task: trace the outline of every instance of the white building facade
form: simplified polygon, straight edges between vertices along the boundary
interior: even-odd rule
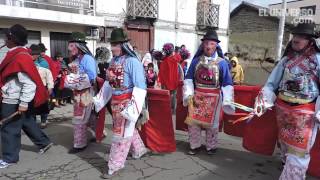
[[[161,50],[163,44],[170,42],[177,46],[185,45],[192,55],[196,52],[197,48],[201,42],[200,40],[205,33],[207,28],[213,28],[217,30],[221,47],[225,53],[228,49],[228,35],[230,4],[228,0],[125,0],[0,0],[0,30],[11,26],[18,23],[26,27],[29,31],[29,44],[41,42],[45,44],[48,50],[47,54],[53,56],[58,52],[62,52],[63,55],[67,56],[67,42],[70,37],[71,32],[78,31],[87,33],[87,40],[89,49],[94,53],[95,49],[100,46],[111,46],[108,42],[112,29],[116,27],[123,27],[127,30],[132,45],[136,46],[142,55],[153,48]],[[4,44],[4,34],[0,32],[0,45]],[[3,48],[0,52],[0,58],[2,58],[7,49]]]
[[[7,28],[15,24],[20,24],[26,27],[29,32],[28,45],[40,43],[40,42],[44,43],[48,50],[46,54],[53,56],[58,52],[62,53],[65,56],[67,56],[67,43],[70,38],[71,33],[75,31],[83,32],[88,35],[88,46],[92,52],[96,47],[96,41],[90,34],[92,30],[104,25],[104,18],[95,15],[95,10],[93,1],[87,0],[13,0],[0,0],[0,30]],[[0,37],[0,45],[4,44],[4,35],[1,30]],[[3,58],[4,54],[8,49],[3,48],[0,52],[0,58]]]
[[[207,28],[216,28],[221,41],[220,45],[225,53],[228,49],[228,34],[230,5],[228,0],[221,1],[219,0],[141,0],[97,0],[96,5],[96,11],[97,15],[105,17],[105,32],[106,40],[110,35],[111,29],[115,27],[124,27],[128,30],[132,45],[137,47],[139,51],[143,54],[153,48],[160,50],[164,43],[170,42],[177,46],[185,45],[192,55],[195,53]],[[211,12],[211,20],[215,21],[215,25],[211,24],[199,27],[199,19],[197,22],[198,14],[204,14],[206,19],[208,17]],[[132,4],[141,4],[142,6],[147,7],[149,2],[153,5],[148,10],[150,10],[153,6],[156,12],[148,12],[146,13],[148,17],[139,17],[144,15],[138,14],[147,10],[136,6],[136,9],[132,9]],[[202,2],[214,8],[211,9],[202,9],[197,8]],[[127,15],[131,14],[132,17],[132,12],[136,12],[137,16],[133,18]]]

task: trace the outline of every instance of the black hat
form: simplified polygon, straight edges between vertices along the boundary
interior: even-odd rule
[[[32,55],[40,55],[41,51],[41,49],[39,45],[33,44],[30,46],[31,54]]]
[[[43,43],[39,43],[38,45],[41,51],[41,52],[45,52],[47,49]]]
[[[12,39],[15,43],[16,45],[23,46],[27,44],[28,43],[27,39],[28,37],[28,30],[27,32],[26,28],[19,24],[15,24],[17,25],[14,25],[8,29],[5,30],[5,33],[7,37]]]
[[[71,40],[68,42],[74,42],[83,43],[87,43],[85,42],[86,40],[86,35],[84,33],[80,32],[72,32],[71,36]]]
[[[131,40],[129,38],[128,40],[127,34],[122,28],[118,28],[114,29],[111,33],[111,38],[109,40],[110,43],[118,43],[127,42]]]
[[[56,52],[55,54],[55,58],[62,57],[63,57],[62,53],[60,52]]]
[[[201,40],[201,41],[208,40],[212,40],[218,42],[216,43],[220,43],[220,40],[218,38],[217,32],[214,30],[211,29],[207,31],[207,32]]]
[[[315,27],[316,27],[314,23],[300,23],[295,27],[293,28],[291,33],[293,34],[306,35],[312,37],[316,37]]]

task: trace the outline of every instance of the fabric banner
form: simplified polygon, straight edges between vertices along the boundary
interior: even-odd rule
[[[233,115],[231,115],[224,113],[223,119],[224,118],[223,128],[225,133],[229,135],[240,137],[243,137],[244,131],[244,130],[246,123],[245,121],[234,124],[232,122],[237,120],[242,117],[246,116],[248,113],[242,110],[238,109],[236,109],[236,113]],[[234,100],[235,102],[249,107],[253,107],[254,106],[255,98],[258,94],[261,88],[262,87],[256,86],[240,86],[236,85],[235,87],[234,85]]]
[[[311,160],[309,165],[308,174],[309,174],[315,177],[320,178],[320,136],[319,132],[318,132],[315,143],[312,149],[311,150]]]
[[[243,147],[249,151],[259,154],[266,155],[272,155],[274,151],[276,144],[278,136],[278,131],[275,111],[274,108],[272,111],[268,110],[265,114],[260,117],[255,116],[251,121],[246,124],[244,128],[243,139],[243,144],[242,142]]]
[[[176,130],[187,131],[188,131],[188,127],[185,123],[184,121],[186,120],[188,113],[188,107],[184,107],[183,104],[183,82],[180,82],[178,87],[177,92],[176,98],[177,98],[176,116]]]
[[[104,133],[102,132],[104,132],[105,122],[106,114],[106,110],[105,106],[99,110],[97,119],[96,124],[95,135],[96,133],[96,140],[99,144],[101,142],[104,137]],[[104,79],[97,77],[97,84],[99,89],[103,88],[104,84]]]
[[[170,98],[170,94],[168,90],[154,89],[148,89],[147,97],[148,103],[148,107],[150,118],[148,122],[143,125],[140,133],[143,140],[146,146],[151,150],[155,152],[162,153],[176,152],[176,143],[174,133],[173,123],[172,118]]]

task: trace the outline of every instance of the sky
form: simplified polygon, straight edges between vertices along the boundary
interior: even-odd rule
[[[269,4],[278,3],[282,2],[282,0],[246,0],[247,2],[258,5],[268,7]],[[231,6],[231,10],[232,10],[239,5],[242,1],[243,0],[230,0]]]

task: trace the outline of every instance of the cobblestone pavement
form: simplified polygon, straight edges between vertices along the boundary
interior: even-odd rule
[[[144,179],[153,180],[177,180],[181,179],[186,180],[213,180],[243,180],[247,179],[254,180],[270,180],[277,179],[280,174],[280,162],[277,156],[271,157],[260,156],[252,153],[247,152],[242,148],[240,139],[228,136],[222,133],[218,136],[220,140],[218,152],[213,156],[209,156],[202,152],[196,156],[189,156],[185,154],[187,147],[187,137],[184,133],[176,132],[177,146],[177,152],[163,155],[159,154],[145,157],[139,160],[128,160],[126,164],[125,170],[113,179],[138,180]],[[9,180],[13,179],[22,180],[42,180],[46,179],[51,180],[93,180],[100,179],[101,172],[105,170],[106,166],[106,155],[107,151],[110,147],[110,131],[111,123],[109,118],[106,124],[109,134],[102,144],[91,143],[85,151],[76,155],[71,155],[67,153],[68,149],[72,146],[72,135],[73,131],[71,123],[72,110],[72,106],[66,106],[62,108],[56,108],[49,117],[50,123],[45,131],[55,144],[47,153],[40,155],[37,152],[38,150],[24,134],[22,138],[22,149],[20,155],[20,162],[7,169],[0,170],[0,180]],[[312,180],[315,178],[308,178],[308,180]]]

